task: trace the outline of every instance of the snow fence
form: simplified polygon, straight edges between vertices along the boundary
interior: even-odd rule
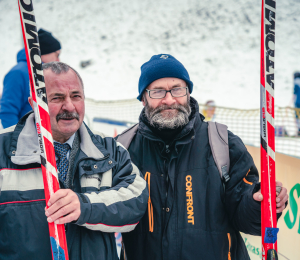
[[[129,100],[105,101],[98,101],[91,99],[86,99],[86,108],[85,121],[92,130],[102,132],[107,135],[114,136],[120,133],[127,128],[138,122],[139,115],[143,107],[141,102],[135,99]],[[212,120],[227,125],[230,131],[239,136],[245,144],[257,147],[260,147],[260,116],[259,109],[254,109],[246,110],[222,107],[216,107],[214,115]],[[300,119],[300,109],[296,109],[289,107],[275,107],[275,142],[276,152],[300,158],[300,136],[298,135],[299,127],[297,123],[296,113]],[[207,108],[203,105],[199,104],[200,112]]]

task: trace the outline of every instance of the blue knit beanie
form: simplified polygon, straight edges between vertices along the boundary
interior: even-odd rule
[[[139,96],[136,98],[141,101],[143,94],[144,90],[154,81],[158,79],[167,77],[178,78],[184,80],[187,84],[189,89],[189,93],[192,93],[193,88],[193,84],[185,67],[176,59],[172,56],[168,54],[161,54],[152,56],[150,60],[142,65],[141,70],[141,75],[139,81]]]

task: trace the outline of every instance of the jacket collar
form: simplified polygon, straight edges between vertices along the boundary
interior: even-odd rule
[[[192,97],[190,97],[190,103],[192,111],[190,118],[188,123],[177,136],[175,139],[180,141],[191,140],[190,137],[195,135],[195,130],[199,127],[200,127],[204,118],[204,116],[199,113],[199,106],[197,101]],[[138,129],[145,137],[154,141],[163,141],[151,131],[151,129],[143,122],[148,119],[146,119],[144,113],[144,109],[143,109],[140,115],[139,122],[139,127]]]
[[[38,142],[38,138],[35,124],[34,113],[30,112],[23,117],[19,122],[16,127],[13,133],[10,149],[11,160],[14,164],[21,165],[25,165],[33,163],[41,163],[40,156],[40,151]],[[103,154],[108,152],[102,145],[95,137],[84,123],[80,126],[79,130],[80,140],[81,138],[80,147],[81,151],[88,157],[92,158],[96,160],[103,158],[107,154]]]

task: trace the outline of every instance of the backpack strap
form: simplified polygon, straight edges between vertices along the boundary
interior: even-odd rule
[[[131,142],[136,134],[139,125],[138,123],[127,129],[120,134],[117,138],[116,141],[120,143],[127,149],[128,149],[131,143]]]
[[[228,139],[228,135],[227,126],[223,124],[218,123],[209,121],[208,124],[208,133],[209,141],[212,153],[220,175],[222,182],[227,183],[230,179],[229,173],[230,163],[229,152]],[[139,124],[138,123],[123,132],[118,136],[116,140],[122,144],[126,149],[128,149],[133,139],[136,134]]]
[[[216,122],[213,122],[209,121],[208,124],[208,131],[209,141],[211,149],[214,159],[215,162],[219,171],[222,182],[225,183],[229,181],[230,179],[229,173],[230,163],[229,151],[227,126]]]

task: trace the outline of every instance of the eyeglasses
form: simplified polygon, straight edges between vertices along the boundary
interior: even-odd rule
[[[181,87],[177,88],[174,88],[170,90],[157,89],[151,90],[146,89],[150,98],[155,99],[161,99],[166,97],[167,92],[170,92],[171,96],[174,97],[182,97],[187,95],[187,91],[188,87]]]

